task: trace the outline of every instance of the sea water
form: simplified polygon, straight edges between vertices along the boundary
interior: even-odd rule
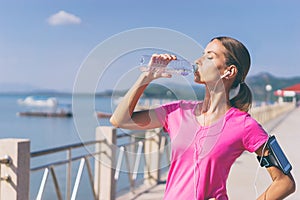
[[[84,133],[78,133],[74,122],[74,118],[36,117],[32,117],[18,116],[17,113],[29,108],[25,108],[17,103],[18,99],[22,99],[26,98],[26,95],[0,95],[0,138],[15,138],[30,139],[31,151],[32,152],[81,142],[95,140],[95,132],[93,127],[88,131]],[[92,193],[88,178],[86,167],[85,168],[77,196],[80,199],[92,199]],[[43,170],[35,172],[31,172],[30,179],[30,199],[35,199],[38,192],[39,187],[43,174]],[[112,100],[108,97],[95,97],[95,111],[99,111],[109,113],[114,109]],[[58,159],[66,159],[66,152],[54,155],[48,157],[36,158],[31,159],[31,168],[40,165],[45,162],[47,163],[55,161]],[[59,184],[63,197],[65,197],[66,173],[66,165],[55,167],[55,171],[59,179]],[[56,195],[51,175],[49,175],[43,197],[43,199],[51,199],[56,198]],[[61,104],[67,105],[72,103],[72,95],[60,95],[56,97]],[[129,181],[124,178],[126,177],[120,177],[121,180],[118,181],[117,190],[118,191],[129,186]],[[72,183],[71,190],[72,190],[79,164],[79,161],[72,163]],[[99,124],[103,126],[110,126],[109,119],[99,119]],[[90,158],[92,169],[94,165],[93,159]],[[82,97],[86,99],[91,97]]]

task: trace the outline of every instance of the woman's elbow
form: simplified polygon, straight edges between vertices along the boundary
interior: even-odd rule
[[[111,115],[110,120],[111,125],[117,128],[120,128],[120,123],[117,122],[117,119],[116,121],[113,115],[112,117]]]
[[[296,184],[294,179],[291,174],[287,175],[284,176],[282,181],[281,184],[285,189],[287,195],[289,195],[295,192],[296,190]]]
[[[291,194],[295,192],[296,190],[296,185],[295,181],[292,176],[288,176],[287,187],[288,192]]]
[[[113,114],[110,119],[110,121],[111,125],[115,127],[115,128],[119,128],[130,129],[131,127],[130,121],[124,120],[125,119],[120,119],[116,117],[115,118]]]

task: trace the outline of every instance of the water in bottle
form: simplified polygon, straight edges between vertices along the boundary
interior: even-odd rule
[[[196,70],[197,72],[197,65],[192,64],[186,60],[182,59],[178,59],[176,60],[172,60],[167,66],[164,70],[166,72],[172,74],[176,74],[184,76],[186,76],[190,74],[193,74]],[[149,71],[149,67],[147,66],[151,58],[151,55],[143,55],[140,60],[140,64],[141,66],[140,70],[144,72],[147,71]],[[159,68],[161,67],[159,63],[155,63],[155,66],[151,66],[151,68]]]

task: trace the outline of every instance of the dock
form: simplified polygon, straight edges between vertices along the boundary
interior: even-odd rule
[[[17,115],[20,116],[24,116],[41,117],[62,117],[69,118],[73,116],[72,112],[44,112],[32,111],[29,111],[25,112],[18,112]]]
[[[37,117],[56,117],[65,118],[69,118],[73,117],[73,113],[70,111],[65,112],[67,111],[52,112],[34,111],[27,111],[23,112],[17,112],[16,116],[20,116]],[[111,113],[101,112],[96,112],[96,116],[99,118],[110,118],[112,114]]]

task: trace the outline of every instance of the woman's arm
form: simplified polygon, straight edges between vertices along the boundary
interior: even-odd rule
[[[155,128],[162,127],[162,125],[156,116],[155,112],[153,109],[134,112],[134,110],[139,99],[150,82],[157,78],[164,77],[170,78],[171,76],[170,74],[166,74],[162,69],[167,66],[170,61],[175,59],[177,57],[166,54],[160,55],[154,54],[151,59],[149,66],[150,70],[147,72],[143,72],[140,76],[136,82],[123,98],[117,107],[110,119],[111,124],[116,127],[128,129],[150,129]],[[153,66],[157,66],[158,62],[161,68],[150,68]]]
[[[154,110],[145,110],[137,112],[133,112],[140,97],[148,85],[151,81],[151,79],[146,72],[141,74],[139,78],[133,86],[127,93],[117,107],[110,119],[111,124],[116,127],[120,128],[131,129],[147,129],[161,127],[160,123],[157,119]]]
[[[286,175],[279,169],[273,166],[268,168],[267,169],[271,177],[273,182],[271,184],[266,190],[258,199],[259,200],[279,200],[283,199],[294,192],[296,188],[296,185],[294,180],[291,174]],[[256,154],[260,156],[264,155],[268,155],[268,150],[263,151],[262,153],[264,145],[262,145],[256,152]]]

